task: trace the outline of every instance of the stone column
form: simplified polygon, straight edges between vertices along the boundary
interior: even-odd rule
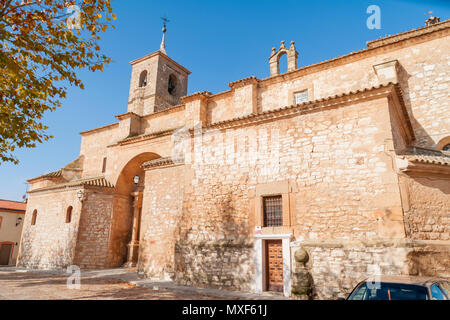
[[[139,245],[140,221],[142,204],[142,200],[143,190],[137,190],[131,194],[133,198],[133,215],[132,234],[130,243],[128,245],[128,250],[127,261],[124,266],[127,267],[135,267],[137,263],[138,259]]]

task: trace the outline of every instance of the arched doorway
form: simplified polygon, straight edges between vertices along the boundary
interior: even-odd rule
[[[123,265],[127,267],[135,267],[138,261],[141,216],[143,195],[145,184],[145,173],[141,166],[144,162],[160,158],[160,155],[150,152],[146,152],[138,155],[129,160],[122,170],[116,182],[116,203],[117,213],[113,222],[116,238],[115,242],[118,243],[116,250],[120,251],[122,256]]]

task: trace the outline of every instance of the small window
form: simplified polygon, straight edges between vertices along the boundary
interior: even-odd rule
[[[444,151],[449,151],[450,153],[450,143],[448,144],[447,144],[441,149]]]
[[[294,96],[295,104],[300,104],[308,101],[308,90],[305,90],[300,92],[294,93]]]
[[[32,216],[31,225],[35,225],[37,220],[37,211],[36,208],[33,212]]]
[[[104,173],[106,171],[106,167],[107,159],[105,156],[103,159],[102,169],[102,173]]]
[[[141,88],[146,86],[147,84],[147,70],[146,72],[145,70],[141,72],[139,79],[139,87],[141,87]]]
[[[0,216],[0,227],[1,229],[2,221],[3,217]]]
[[[283,226],[282,215],[282,197],[280,194],[279,196],[275,196],[263,197],[264,222],[264,227]]]
[[[169,94],[174,95],[175,95],[176,91],[177,81],[177,79],[175,75],[171,74],[169,77],[168,84],[168,90]]]
[[[66,223],[70,223],[71,222],[72,214],[73,207],[71,206],[70,205],[67,209],[66,214]]]

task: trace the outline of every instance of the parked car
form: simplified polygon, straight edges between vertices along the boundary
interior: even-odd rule
[[[382,276],[377,279],[366,279],[358,284],[353,290],[347,298],[347,300],[450,300],[450,282],[444,279],[428,277],[404,276]]]

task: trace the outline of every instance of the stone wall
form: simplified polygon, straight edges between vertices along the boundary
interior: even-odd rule
[[[83,207],[79,223],[79,227],[74,264],[82,268],[86,268],[93,269],[98,268],[113,267],[109,264],[108,257],[108,247],[110,242],[111,222],[113,211],[113,204],[114,196],[111,191],[94,188],[90,188],[84,190],[84,196]]]
[[[402,182],[407,186],[403,190],[404,195],[405,225],[407,236],[412,239],[433,240],[450,240],[450,180],[443,177],[406,176],[402,176]]]
[[[334,299],[347,296],[359,282],[368,278],[374,282],[380,279],[378,275],[411,275],[449,277],[449,259],[450,253],[449,242],[403,240],[341,241],[299,241],[292,243],[291,249],[293,253],[300,248],[304,248],[309,253],[309,260],[306,265],[312,277],[313,299]]]
[[[176,267],[175,278],[177,282],[183,285],[192,285],[206,287],[222,288],[240,290],[250,290],[253,277],[252,259],[253,253],[253,245],[250,243],[237,243],[221,241],[207,242],[192,242],[180,240],[175,247],[175,263]]]
[[[138,266],[138,270],[149,277],[157,277],[167,279],[173,278],[175,267],[174,256],[176,242],[179,237],[179,233],[181,225],[181,215],[183,203],[184,191],[184,166],[172,166],[165,168],[156,168],[146,171],[145,178],[145,185],[142,208],[142,212],[140,236],[140,248]]]
[[[18,266],[30,268],[47,269],[63,268],[72,264],[74,256],[81,211],[81,204],[76,195],[76,189],[47,192],[31,195],[27,204],[27,209],[23,223],[23,227],[22,240],[18,260]],[[66,223],[66,211],[69,206],[73,206],[72,215],[71,223]],[[37,217],[35,225],[31,225],[33,210],[37,210]]]

